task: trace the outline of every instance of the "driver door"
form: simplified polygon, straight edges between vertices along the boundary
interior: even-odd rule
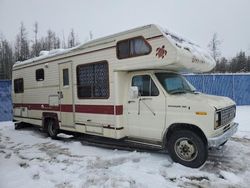
[[[143,75],[131,75],[131,79],[130,86],[136,86],[138,89],[139,95],[136,99],[132,99],[128,95],[127,109],[128,125],[129,133],[129,137],[144,139],[156,140],[160,140],[162,136],[162,131],[164,130],[165,122],[166,108],[165,97],[163,93],[158,89],[151,75],[145,74]]]

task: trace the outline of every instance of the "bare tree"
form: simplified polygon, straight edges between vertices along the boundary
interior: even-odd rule
[[[75,45],[75,34],[73,29],[72,28],[68,38],[68,48],[74,47]]]
[[[47,35],[45,39],[46,50],[52,50],[53,48],[53,41],[54,35],[55,35],[53,31],[49,29],[47,32]]]
[[[78,45],[79,43],[76,35],[73,29],[72,28],[68,38],[68,48],[71,48]]]
[[[41,43],[38,38],[38,22],[35,22],[34,27],[34,31],[33,29],[34,35],[34,40],[32,41],[33,43],[31,47],[31,57],[35,57],[39,56],[39,52],[42,50],[42,46]]]
[[[12,48],[9,42],[5,39],[1,38],[0,41],[0,79],[11,79],[12,68],[13,64],[13,53]]]
[[[35,55],[37,56],[39,52],[38,51],[38,37],[37,39],[38,31],[38,22],[35,22],[34,27],[34,32],[35,36],[34,41],[35,47],[34,45],[35,49]]]
[[[67,48],[66,45],[65,39],[64,30],[62,32],[62,40],[61,45],[63,49]]]
[[[25,27],[24,26],[23,22],[21,22],[21,24],[19,32],[16,38],[15,51],[15,56],[17,61],[23,61],[29,58],[29,43],[27,37],[27,32]]]
[[[93,35],[92,31],[89,31],[89,37],[91,41],[93,39]]]
[[[213,57],[217,64],[213,71],[216,71],[218,68],[219,56],[220,58],[221,53],[219,49],[219,47],[221,43],[221,42],[218,38],[218,37],[217,33],[214,33],[212,38],[208,45],[209,48],[211,52],[212,57]]]
[[[217,33],[214,33],[212,39],[209,43],[208,46],[211,52],[211,54],[215,61],[217,61],[221,54],[220,49],[219,51],[219,47],[221,43],[221,42],[218,38],[218,37]]]
[[[61,47],[61,41],[59,37],[57,36],[56,35],[54,31],[53,33],[53,31],[49,29],[47,32],[47,35],[44,40],[44,48],[42,49],[47,50],[49,50],[56,49]]]

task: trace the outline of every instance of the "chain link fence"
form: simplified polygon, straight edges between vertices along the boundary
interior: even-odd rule
[[[11,121],[12,119],[12,107],[11,90],[11,80],[0,80],[0,121]]]
[[[241,73],[243,74],[238,73],[240,74],[211,74],[185,75],[188,80],[196,87],[197,91],[198,91],[209,94],[224,96],[226,96],[234,100],[237,104],[238,105],[250,105],[250,74],[246,73]]]

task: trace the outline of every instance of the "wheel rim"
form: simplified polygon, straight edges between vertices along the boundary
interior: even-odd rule
[[[175,143],[174,150],[175,148],[175,152],[179,158],[185,161],[191,161],[193,160],[197,157],[198,153],[197,147],[196,145],[191,139],[187,138],[179,138]]]

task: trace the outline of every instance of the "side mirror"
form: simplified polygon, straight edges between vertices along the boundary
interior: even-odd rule
[[[129,90],[129,95],[130,99],[134,99],[138,98],[139,92],[138,87],[136,86],[131,86]]]

